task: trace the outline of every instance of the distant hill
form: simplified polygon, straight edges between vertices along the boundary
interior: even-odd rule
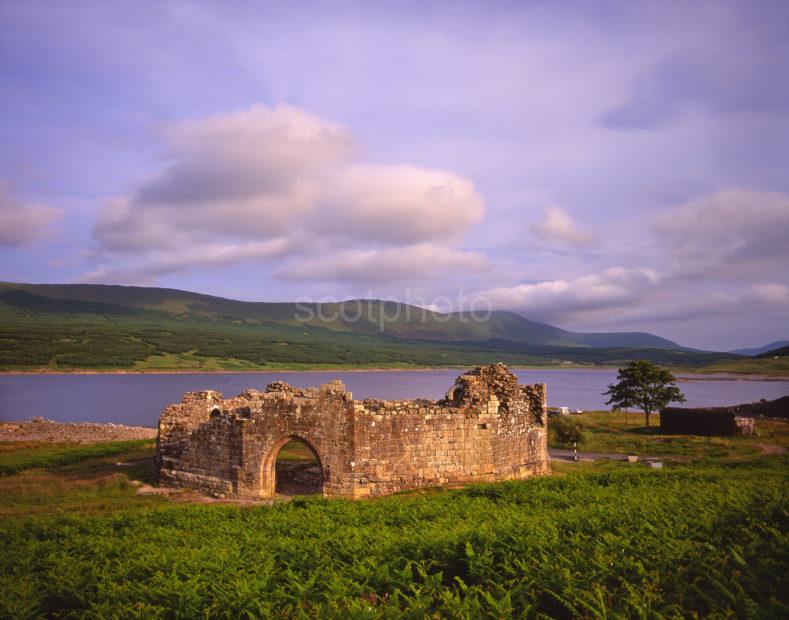
[[[307,324],[345,333],[376,334],[380,332],[398,338],[447,342],[483,341],[496,339],[539,345],[583,347],[617,347],[682,349],[677,343],[651,334],[639,332],[607,333],[574,333],[506,311],[493,312],[487,321],[475,321],[469,313],[443,314],[404,304],[374,300],[351,300],[338,303],[308,304],[265,302],[244,302],[174,289],[87,284],[67,285],[44,285],[0,283],[0,301],[22,307],[46,308],[65,313],[86,312],[109,312],[154,311],[179,316],[192,316],[224,321],[239,321],[293,325],[305,324],[298,318],[312,316]]]
[[[780,340],[758,347],[737,349],[728,352],[738,355],[757,356],[773,350],[789,346],[789,340]]]
[[[789,356],[789,344],[760,354],[754,357],[760,358],[764,358],[785,357]]]
[[[698,364],[722,359],[722,355],[688,350],[671,341],[646,333],[574,333],[508,312],[493,312],[486,321],[475,321],[469,313],[443,314],[404,304],[374,300],[356,300],[324,304],[245,302],[173,289],[98,285],[44,285],[0,283],[0,368],[49,366],[54,368],[209,367],[240,369],[278,365],[330,365],[385,366],[466,365],[500,360],[512,364],[528,364],[573,362],[620,363],[640,356],[669,364]]]

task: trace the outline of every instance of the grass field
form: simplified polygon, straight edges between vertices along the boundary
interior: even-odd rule
[[[112,511],[132,506],[149,506],[160,498],[137,496],[130,480],[154,482],[153,456],[155,451],[155,440],[133,440],[82,445],[11,442],[0,443],[0,462],[4,463],[0,478],[0,517],[44,515],[75,511],[85,513]],[[133,463],[119,467],[118,462]]]
[[[583,426],[585,439],[578,445],[579,450],[593,452],[667,456],[677,458],[731,458],[758,455],[765,451],[765,446],[777,446],[789,451],[789,423],[771,420],[758,420],[757,425],[757,435],[752,437],[739,436],[727,437],[704,437],[677,435],[661,435],[659,427],[659,415],[653,415],[650,428],[645,426],[643,413],[631,413],[598,411],[570,417]],[[554,433],[550,431],[549,438],[551,447],[572,447],[559,443]]]
[[[294,461],[317,461],[315,456],[307,445],[300,441],[294,440],[282,447],[277,456],[277,460]]]
[[[709,457],[656,470],[619,463],[554,466],[557,475],[547,478],[405,494],[377,500],[352,502],[311,497],[271,506],[199,505],[137,495],[129,480],[152,480],[152,443],[127,442],[124,451],[92,455],[81,446],[62,447],[60,465],[45,455],[53,452],[42,445],[20,447],[29,468],[0,478],[0,545],[0,617],[76,616],[111,617],[243,617],[281,615],[285,617],[480,617],[716,616],[785,617],[789,550],[786,456],[750,457],[750,450],[737,453],[737,459]],[[597,446],[628,446],[627,440],[606,438],[600,431]],[[289,458],[310,456],[292,443]],[[616,419],[609,433],[628,436]],[[592,423],[604,430],[604,419],[595,413]],[[785,432],[774,428],[771,442]]]
[[[141,458],[149,454],[155,446],[155,440],[144,440],[107,442],[83,445],[73,444],[56,444],[41,442],[0,442],[0,476],[17,473],[28,469],[37,468],[49,469],[60,466],[83,462],[88,459],[122,454],[128,457],[130,451],[138,451]]]
[[[154,355],[136,362],[129,370],[144,372],[161,372],[184,371],[211,372],[236,372],[278,370],[337,370],[376,369],[380,368],[391,369],[415,369],[427,367],[425,365],[400,361],[381,361],[373,363],[314,363],[280,362],[272,365],[256,364],[247,360],[233,358],[205,357],[192,352],[187,353]],[[452,366],[448,362],[445,366]]]
[[[716,362],[712,364],[706,365],[693,369],[694,372],[709,373],[726,373],[753,374],[780,377],[789,377],[789,356],[783,356],[776,359],[772,358],[750,358],[735,360],[728,360]]]

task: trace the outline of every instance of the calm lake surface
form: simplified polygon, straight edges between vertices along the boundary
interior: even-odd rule
[[[25,420],[37,415],[63,422],[107,422],[156,427],[160,412],[168,404],[178,402],[184,392],[206,389],[220,390],[227,398],[248,388],[263,389],[272,381],[283,380],[296,387],[318,386],[335,378],[341,379],[357,400],[369,397],[391,399],[443,397],[460,370],[428,370],[424,371],[330,371],[246,373],[117,375],[0,375],[0,420]],[[607,384],[615,381],[616,371],[600,369],[539,369],[515,371],[522,383],[547,383],[549,405],[586,409],[603,409],[605,398],[600,395]],[[772,399],[789,394],[789,381],[710,380],[710,376],[681,375],[680,387],[688,400],[686,406],[711,406],[747,403],[763,398]]]

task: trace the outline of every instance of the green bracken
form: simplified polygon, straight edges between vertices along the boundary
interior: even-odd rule
[[[82,617],[371,617],[625,617],[702,616],[785,617],[789,549],[786,457],[765,457],[746,461],[680,464],[661,471],[615,463],[580,469],[564,466],[565,475],[402,495],[371,501],[331,501],[316,497],[267,506],[173,504],[157,498],[137,497],[122,475],[106,476],[106,458],[82,464],[100,473],[83,507],[67,499],[86,490],[63,487],[58,513],[32,511],[4,516],[0,544],[0,616],[20,618],[45,616]],[[30,472],[4,479],[4,484],[35,475]]]

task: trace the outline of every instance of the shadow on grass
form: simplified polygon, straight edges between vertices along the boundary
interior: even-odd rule
[[[132,444],[125,450],[102,456],[85,456],[76,461],[58,466],[47,460],[45,467],[29,467],[18,473],[0,477],[0,495],[3,499],[0,509],[0,517],[26,516],[64,511],[99,512],[114,509],[147,506],[161,498],[136,496],[136,488],[131,482],[137,480],[149,484],[155,481],[154,453],[155,443],[141,445]],[[73,450],[80,451],[80,446],[73,446]]]
[[[17,445],[13,442],[0,443],[0,475],[12,475],[31,469],[57,469],[65,472],[71,467],[94,463],[117,462],[121,460],[141,459],[153,454],[155,447],[155,440],[140,440],[105,442],[86,444],[38,442],[24,442]]]
[[[620,429],[620,433],[621,432],[625,434],[630,433],[641,436],[654,436],[661,435],[660,428],[659,426],[635,426],[631,428]]]
[[[118,455],[106,458],[88,460],[77,464],[64,467],[56,472],[59,476],[71,480],[85,480],[96,479],[117,474],[125,475],[129,480],[137,480],[147,484],[152,484],[157,481],[154,455],[147,455],[141,456],[137,452],[129,455]]]

